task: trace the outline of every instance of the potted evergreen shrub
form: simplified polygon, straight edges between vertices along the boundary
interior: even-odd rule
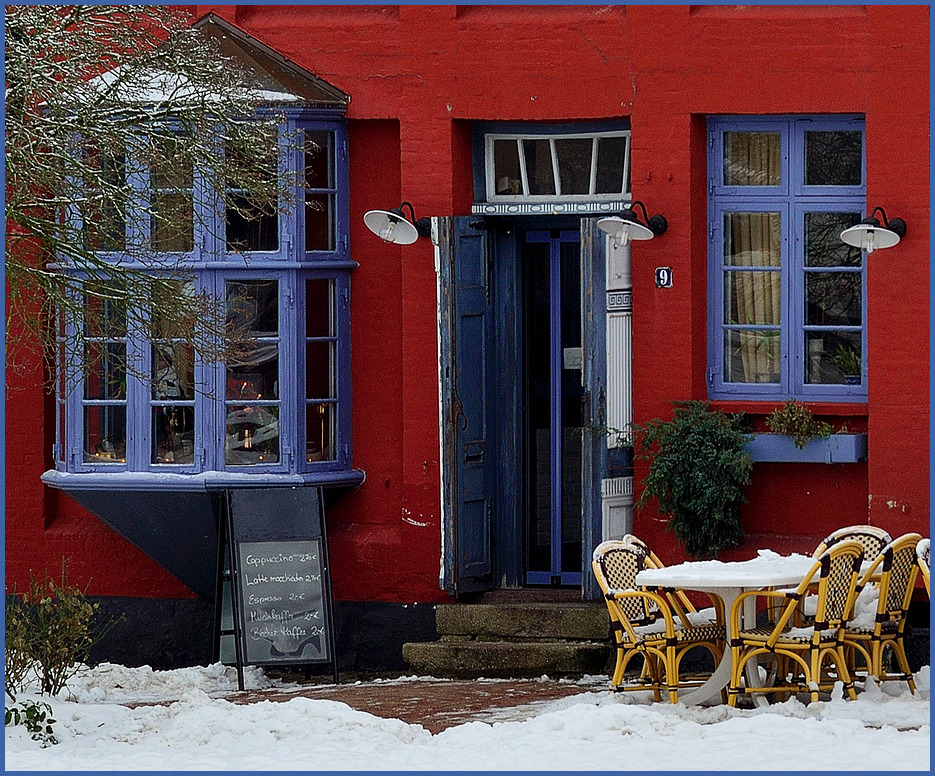
[[[741,416],[712,410],[706,401],[676,402],[673,419],[664,421],[656,419],[635,427],[642,458],[648,458],[650,466],[638,504],[643,507],[652,497],[657,499],[660,511],[670,519],[667,528],[675,533],[689,555],[695,557],[715,557],[719,551],[740,544],[746,535],[739,519],[740,504],[747,502],[743,490],[750,481],[752,462],[743,445],[751,438],[740,429]]]

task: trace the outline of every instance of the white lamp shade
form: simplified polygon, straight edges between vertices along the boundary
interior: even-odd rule
[[[869,254],[878,249],[892,247],[899,243],[900,237],[897,233],[884,227],[864,223],[860,223],[841,232],[840,239],[847,244],[857,247]]]
[[[397,213],[381,210],[371,210],[364,214],[364,222],[368,229],[386,242],[403,245],[413,244],[418,238],[418,232],[413,224]]]
[[[631,240],[646,240],[654,238],[654,233],[647,227],[635,221],[625,219],[618,216],[611,216],[600,219],[597,223],[597,227],[602,231],[612,236],[616,244],[622,247],[628,245]]]

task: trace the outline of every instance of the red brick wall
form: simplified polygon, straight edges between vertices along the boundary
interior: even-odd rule
[[[336,596],[340,599],[438,601],[439,522],[435,299],[432,247],[425,239],[405,248],[384,245],[362,227],[365,210],[411,201],[418,216],[467,213],[471,199],[470,130],[472,120],[557,121],[630,117],[632,124],[632,185],[634,196],[670,220],[667,234],[634,250],[634,396],[637,421],[670,414],[670,401],[705,397],[706,295],[706,154],[704,117],[711,114],[864,113],[867,127],[868,202],[908,221],[908,234],[898,247],[869,257],[869,404],[856,412],[869,431],[869,462],[864,465],[759,465],[744,519],[754,536],[737,554],[749,556],[760,542],[809,552],[828,530],[844,523],[869,520],[897,534],[911,529],[929,534],[929,302],[928,7],[920,6],[632,6],[196,6],[199,16],[212,9],[350,95],[351,247],[360,267],[352,277],[352,347],[355,466],[367,471],[366,483],[341,501],[329,516]],[[7,578],[21,580],[27,569],[69,554],[101,594],[181,596],[182,586],[94,520],[42,488],[37,477],[47,465],[42,396],[30,389],[35,377],[27,374],[7,396]],[[681,553],[651,507],[637,516],[635,528],[668,560]],[[675,287],[655,289],[654,267],[673,266]]]

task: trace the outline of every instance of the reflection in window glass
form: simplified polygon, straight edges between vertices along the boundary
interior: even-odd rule
[[[724,184],[730,186],[779,186],[781,182],[781,151],[780,134],[776,132],[740,132],[730,131],[724,133]]]
[[[862,182],[862,133],[858,131],[806,131],[805,136],[805,185],[842,186],[860,186]]]
[[[226,418],[225,463],[230,466],[245,466],[277,463],[279,459],[279,407],[274,405],[248,405],[228,404]]]
[[[83,414],[84,436],[84,458],[86,462],[99,463],[126,463],[126,405],[94,405],[85,405]]]
[[[152,413],[152,426],[151,435],[152,441],[151,462],[155,464],[191,464],[194,460],[194,444],[195,412],[192,406],[163,406],[153,406]]]
[[[862,380],[862,367],[861,336],[860,332],[832,331],[811,331],[806,333],[805,351],[806,371],[806,381],[810,384],[831,384],[860,385]]]
[[[305,151],[305,187],[309,189],[330,189],[334,187],[333,161],[333,132],[306,130],[305,135],[306,140]]]
[[[556,139],[555,144],[558,161],[560,181],[560,187],[562,195],[588,194],[590,190],[593,143],[592,138],[571,138],[569,139]]]
[[[805,216],[805,267],[861,267],[862,253],[859,248],[844,243],[839,237],[842,231],[858,223],[862,219],[859,212],[807,212]]]
[[[552,162],[551,146],[549,140],[525,139],[523,143],[523,147],[528,188],[528,195],[542,195],[555,194],[554,172]]]
[[[122,154],[116,155],[103,153],[95,146],[91,145],[85,148],[85,163],[89,170],[84,183],[82,215],[84,224],[84,236],[86,248],[93,251],[123,251],[126,246],[126,228],[124,214],[126,203],[126,157]]]
[[[809,272],[805,274],[806,286],[806,325],[827,326],[861,326],[861,275],[856,272]]]
[[[724,381],[736,383],[778,383],[780,378],[780,331],[776,329],[765,330],[725,331]]]
[[[247,281],[243,280],[227,281],[226,290],[227,326],[231,336],[273,336],[278,334],[279,326],[278,320],[279,312],[278,281],[270,280]]]
[[[327,460],[335,460],[334,427],[334,405],[329,403],[313,403],[306,406],[306,427],[307,431],[306,446],[306,462],[313,462]]]
[[[237,350],[236,355],[229,355],[227,361],[227,373],[226,398],[239,400],[264,399],[279,399],[279,345],[277,341],[252,345],[241,345]]]
[[[518,146],[516,139],[498,139],[493,141],[494,152],[495,193],[499,195],[515,195],[524,193],[522,189]]]
[[[306,193],[305,226],[305,251],[330,251],[335,249],[333,236],[335,232],[334,215],[334,194],[328,193]]]
[[[192,252],[194,244],[193,170],[190,161],[176,150],[178,141],[166,138],[159,142],[155,156],[157,161],[150,167],[151,211],[151,246],[153,250],[165,252]]]
[[[254,205],[247,195],[234,193],[229,196],[226,214],[226,235],[227,251],[232,252],[263,251],[268,252],[276,251],[279,245],[278,232],[278,214],[266,208],[262,209]]]
[[[629,137],[600,137],[598,141],[598,153],[597,166],[596,193],[600,194],[621,193],[627,191],[625,176],[627,168]]]

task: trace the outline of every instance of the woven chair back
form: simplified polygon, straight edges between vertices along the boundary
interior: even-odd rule
[[[596,577],[605,594],[610,590],[632,590],[637,588],[635,580],[636,574],[646,566],[647,551],[639,544],[618,540],[611,540],[598,545],[593,554],[599,573]],[[633,598],[617,602],[630,623],[639,624],[653,621],[654,617],[650,613],[645,599]]]
[[[815,629],[838,629],[851,615],[856,595],[856,587],[861,564],[864,556],[864,547],[859,541],[841,540],[829,547],[818,559],[820,571],[817,608],[815,620]]]
[[[915,532],[900,537],[887,545],[881,553],[883,557],[879,586],[880,591],[877,612],[877,621],[885,619],[898,620],[906,615],[919,569],[916,562],[916,548],[922,537]]]
[[[871,560],[876,558],[883,548],[893,540],[889,533],[878,527],[870,525],[855,525],[838,529],[825,538],[814,552],[814,557],[818,557],[826,550],[838,542],[846,540],[858,541],[864,548],[866,558]]]

